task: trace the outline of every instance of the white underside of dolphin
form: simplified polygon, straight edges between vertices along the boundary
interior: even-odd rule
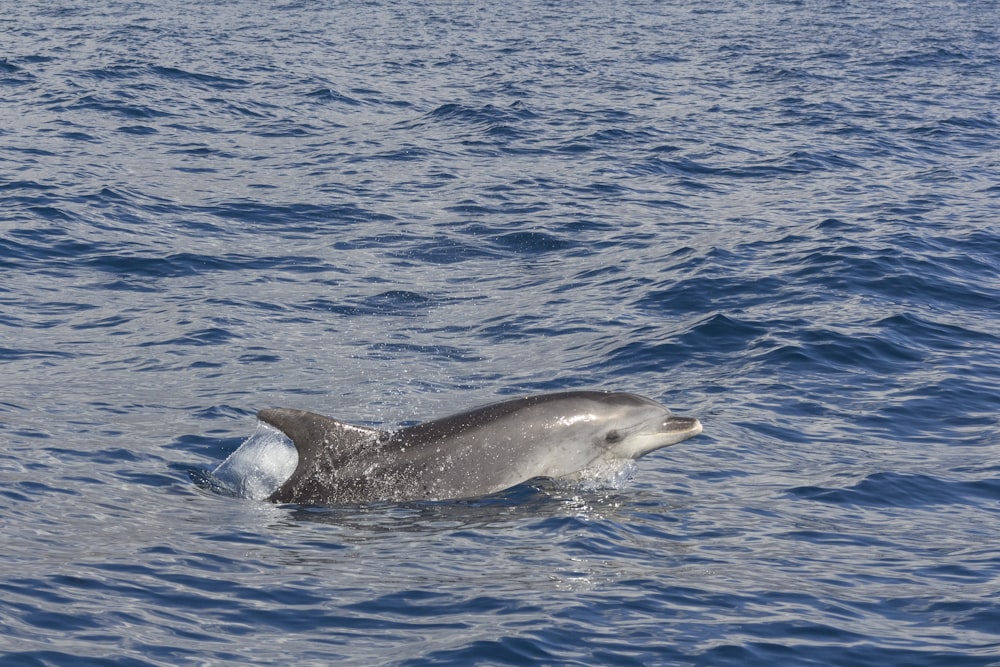
[[[494,493],[538,477],[573,479],[591,469],[626,464],[654,450],[683,441],[702,432],[698,419],[672,416],[669,410],[653,400],[633,394],[579,391],[540,395],[510,400],[390,432],[354,425],[313,413],[285,408],[263,410],[257,415],[261,423],[256,432],[212,472],[217,481],[237,496],[282,503],[329,504],[468,498]]]

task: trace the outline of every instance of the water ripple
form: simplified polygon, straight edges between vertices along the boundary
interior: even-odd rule
[[[76,4],[7,3],[3,19],[0,265],[0,393],[3,638],[0,662],[31,665],[335,664],[995,664],[1000,655],[997,551],[1000,253],[997,194],[997,12],[991,2],[911,3],[664,4],[490,5],[486,3]],[[205,474],[241,444],[262,406],[287,405],[386,428],[452,413],[502,397],[574,388],[607,388],[645,393],[706,424],[701,437],[647,456],[608,489],[534,482],[483,499],[345,507],[278,507],[215,494]]]

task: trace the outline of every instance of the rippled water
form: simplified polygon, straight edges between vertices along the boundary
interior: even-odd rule
[[[0,72],[0,510],[0,652],[11,665],[394,664],[1000,664],[1000,225],[1000,16],[992,2],[576,3],[67,3],[5,4]],[[616,389],[644,394],[705,422],[704,435],[639,460],[634,477],[615,490],[526,485],[494,497],[466,501],[354,507],[285,507],[215,495],[192,484],[189,474],[212,469],[254,431],[256,409],[281,404],[384,427],[421,421],[513,395],[576,388]]]

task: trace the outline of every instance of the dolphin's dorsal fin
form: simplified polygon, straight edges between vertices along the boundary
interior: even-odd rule
[[[331,472],[341,458],[355,449],[361,443],[374,441],[381,432],[377,429],[354,425],[311,412],[287,408],[262,409],[257,415],[258,419],[280,430],[292,440],[298,453],[298,462],[292,476],[268,499],[275,502],[292,502],[289,498],[302,496],[305,490],[301,486],[320,476],[316,473]]]

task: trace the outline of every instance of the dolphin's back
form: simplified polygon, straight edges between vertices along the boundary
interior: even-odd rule
[[[261,410],[257,418],[283,431],[295,445],[299,458],[295,471],[268,499],[273,502],[294,503],[345,503],[405,499],[478,496],[500,491],[535,476],[532,471],[536,465],[529,443],[537,439],[546,425],[547,403],[606,395],[601,392],[568,392],[512,399],[401,429],[392,433],[361,427],[307,411],[283,408]]]
[[[418,496],[427,498],[479,496],[497,492],[538,476],[558,476],[561,462],[556,452],[558,443],[553,431],[567,414],[586,412],[593,401],[635,403],[653,403],[648,399],[634,395],[592,391],[575,391],[516,398],[402,429],[390,435],[389,443],[407,463],[410,470],[419,483]],[[442,469],[441,460],[448,465]]]

